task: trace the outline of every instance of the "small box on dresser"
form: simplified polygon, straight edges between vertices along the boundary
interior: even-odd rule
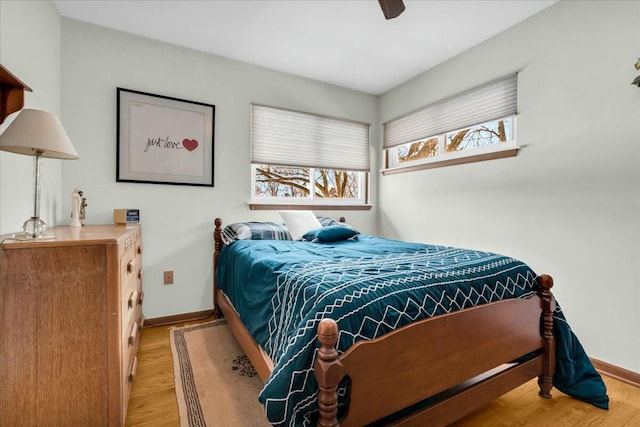
[[[41,426],[124,426],[131,387],[137,365],[137,353],[143,321],[142,312],[143,293],[142,286],[142,237],[140,225],[89,225],[82,227],[55,227],[47,229],[56,235],[56,240],[18,242],[4,241],[0,263],[0,312],[1,316],[0,339],[0,425]]]

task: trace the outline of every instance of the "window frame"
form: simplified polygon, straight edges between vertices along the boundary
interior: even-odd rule
[[[518,114],[518,72],[514,72],[446,98],[437,101],[383,123],[383,139],[382,143],[383,157],[381,173],[386,174],[402,172],[516,156],[518,152],[516,122]],[[502,120],[511,118],[512,126],[509,142],[493,143],[468,149],[446,152],[445,138],[452,133],[475,128]],[[426,141],[432,138],[438,138],[439,153],[433,156],[402,163],[397,162],[399,146],[405,147],[410,144]]]
[[[511,140],[500,143],[494,143],[468,149],[450,152],[446,152],[446,135],[458,132],[462,130],[482,126],[484,123],[482,123],[470,126],[436,135],[431,136],[388,148],[384,150],[384,167],[381,171],[383,175],[449,166],[516,156],[520,148],[517,143],[516,137],[517,131],[517,115],[502,117],[504,118],[495,119],[485,123],[489,123],[507,119],[511,119]],[[397,161],[398,157],[398,148],[418,142],[428,140],[433,138],[438,138],[438,154],[434,156],[401,163]]]
[[[369,196],[368,192],[369,186],[369,172],[361,171],[346,171],[356,173],[359,198],[321,198],[313,196],[315,193],[310,191],[311,196],[307,197],[260,197],[255,194],[257,169],[259,165],[251,164],[251,199],[249,203],[251,209],[303,209],[312,208],[320,210],[369,209],[372,207],[368,204]],[[307,168],[310,170],[309,179],[309,184],[312,185],[314,173],[316,168]]]

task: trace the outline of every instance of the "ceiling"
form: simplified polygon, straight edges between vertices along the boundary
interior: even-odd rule
[[[558,0],[405,0],[406,10],[397,18],[386,21],[376,0],[238,0],[234,1],[188,0],[54,0],[55,5],[63,16],[293,74],[373,94],[380,94],[510,27],[553,4]]]

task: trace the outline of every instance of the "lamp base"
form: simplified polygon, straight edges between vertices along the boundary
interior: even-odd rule
[[[23,227],[22,227],[25,235],[28,238],[36,239],[44,233],[47,227],[46,223],[42,219],[38,217],[32,217],[23,223]]]

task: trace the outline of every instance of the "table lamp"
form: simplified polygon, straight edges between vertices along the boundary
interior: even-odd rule
[[[23,225],[24,237],[31,239],[44,238],[43,234],[47,227],[45,222],[39,217],[40,211],[40,196],[41,158],[70,159],[78,159],[79,157],[58,117],[50,113],[32,109],[23,109],[0,136],[0,150],[10,152],[34,156],[34,199],[33,214]]]

